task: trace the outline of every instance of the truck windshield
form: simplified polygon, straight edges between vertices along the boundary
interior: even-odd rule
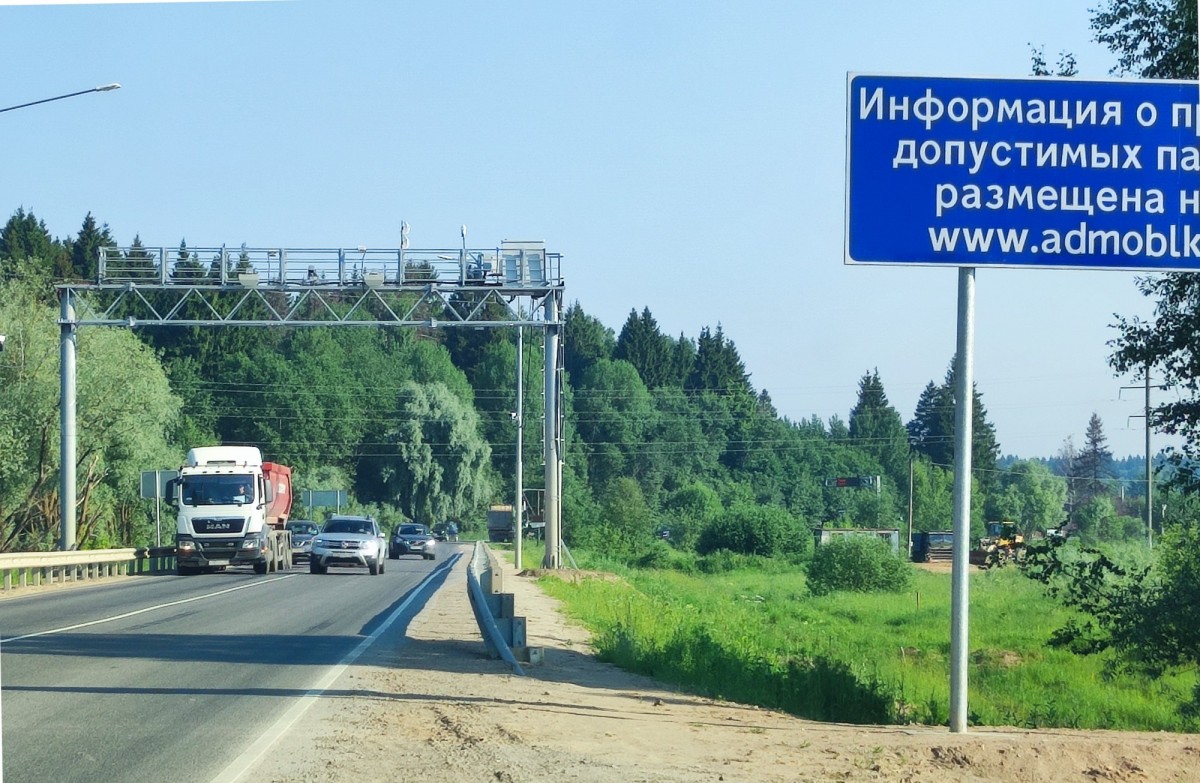
[[[184,477],[182,482],[181,495],[183,504],[193,506],[220,505],[240,505],[254,502],[254,482],[252,476],[239,474],[224,474],[222,475],[195,475]]]

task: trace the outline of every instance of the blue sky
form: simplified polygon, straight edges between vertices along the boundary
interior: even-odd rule
[[[648,306],[665,333],[695,337],[703,326],[721,326],[738,347],[757,389],[767,388],[780,412],[792,418],[848,416],[862,374],[878,368],[891,401],[907,422],[925,383],[942,380],[954,350],[957,274],[950,269],[844,266],[846,72],[1017,77],[1029,74],[1031,44],[1043,47],[1052,63],[1062,49],[1075,53],[1082,77],[1106,77],[1116,58],[1090,40],[1087,0],[893,0],[889,2],[368,2],[364,0],[15,6],[0,2],[2,108],[116,81],[122,88],[0,114],[0,210],[31,209],[57,237],[75,233],[89,210],[125,245],[138,233],[146,245],[328,247],[397,247],[401,219],[410,223],[413,248],[458,246],[461,223],[472,246],[495,246],[503,239],[543,239],[562,256],[568,298],[618,331],[631,310]],[[1143,454],[1142,395],[1106,365],[1115,314],[1148,316],[1153,304],[1137,293],[1132,272],[982,269],[977,273],[976,380],[1005,454],[1053,455],[1070,435],[1079,446],[1091,412],[1099,412],[1116,455]]]

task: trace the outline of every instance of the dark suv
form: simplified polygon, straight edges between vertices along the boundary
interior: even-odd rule
[[[427,526],[421,524],[407,523],[398,526],[394,532],[389,542],[388,553],[389,558],[396,559],[403,555],[420,555],[425,559],[432,560],[436,558],[436,548],[437,542]]]

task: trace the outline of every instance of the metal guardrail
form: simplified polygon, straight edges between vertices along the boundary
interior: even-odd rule
[[[116,576],[173,571],[175,567],[174,547],[134,548],[45,552],[0,553],[0,589],[6,592],[28,587],[94,580]]]
[[[500,629],[492,610],[488,595],[499,595],[500,565],[494,561],[494,556],[482,541],[476,541],[472,557],[467,568],[468,591],[474,614],[489,652],[494,657],[500,657],[512,666],[513,673],[524,677],[524,672]]]

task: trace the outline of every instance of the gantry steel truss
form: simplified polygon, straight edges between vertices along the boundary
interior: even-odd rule
[[[484,327],[545,326],[546,299],[561,299],[564,284],[560,272],[560,255],[546,253],[537,242],[505,243],[498,249],[423,250],[307,249],[218,248],[170,251],[164,248],[101,248],[96,281],[59,283],[60,294],[74,305],[76,325],[139,326],[311,326],[346,325],[365,326]]]
[[[134,247],[101,247],[95,281],[58,283],[61,313],[61,548],[75,548],[76,462],[75,341],[78,326],[152,327],[181,326],[313,327],[318,326],[537,328],[545,330],[545,497],[546,567],[561,567],[561,407],[562,359],[559,347],[564,286],[558,253],[547,253],[542,242],[505,242],[493,249],[380,250],[363,247],[336,249],[239,248],[178,249]],[[521,535],[521,445],[517,437],[518,478],[514,518],[516,535]],[[522,352],[518,352],[517,378],[521,377]]]

